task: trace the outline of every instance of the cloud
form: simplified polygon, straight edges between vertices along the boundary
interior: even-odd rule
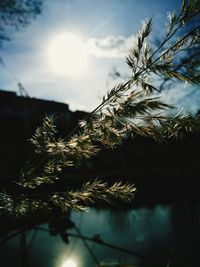
[[[124,58],[128,53],[131,47],[131,46],[135,41],[136,37],[133,35],[128,37],[118,36],[109,36],[105,38],[101,39],[93,38],[88,39],[87,43],[87,47],[90,53],[94,55],[99,58],[101,57],[108,58]]]
[[[185,83],[184,87],[182,83],[177,83],[177,84],[173,86],[173,88],[166,90],[163,91],[160,96],[162,100],[171,105],[177,108],[177,110],[171,110],[172,112],[180,110],[184,113],[191,113],[195,114],[199,109],[200,111],[200,103],[199,105],[200,93],[199,88],[196,86],[192,86],[186,83]]]

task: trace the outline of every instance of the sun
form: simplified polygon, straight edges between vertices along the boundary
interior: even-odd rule
[[[53,71],[58,74],[65,75],[72,75],[79,74],[85,70],[87,63],[88,55],[87,57],[87,52],[85,44],[78,35],[76,35],[72,33],[60,33],[62,34],[55,35],[50,41],[47,51],[48,60]]]
[[[63,264],[62,267],[77,267],[77,266],[76,262],[72,259],[68,259],[70,260],[66,260]]]

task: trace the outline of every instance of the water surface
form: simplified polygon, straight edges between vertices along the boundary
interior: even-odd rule
[[[161,266],[166,267],[169,260],[171,264],[170,267],[177,266],[185,266],[200,267],[199,251],[200,231],[199,224],[200,218],[199,205],[194,203],[190,204],[167,205],[157,205],[152,208],[142,208],[127,210],[91,209],[87,212],[72,212],[70,218],[75,223],[76,227],[67,232],[78,235],[82,234],[87,237],[95,237],[108,243],[137,253],[156,262]],[[48,233],[48,224],[42,224],[40,230],[31,230],[26,232],[24,245],[23,247],[22,236],[18,235],[1,245],[0,256],[4,267],[8,266],[65,267],[93,267],[97,262],[119,260],[133,262],[138,266],[153,266],[147,260],[106,246],[75,237],[69,236],[69,243],[63,242],[62,238],[58,235],[53,236]],[[23,262],[22,257],[23,257],[22,248],[28,255],[28,261]]]

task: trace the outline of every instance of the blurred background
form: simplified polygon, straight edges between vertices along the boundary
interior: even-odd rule
[[[157,0],[0,0],[0,121],[1,125],[0,136],[0,190],[8,189],[13,192],[12,182],[19,174],[24,162],[33,156],[33,148],[28,141],[46,114],[55,116],[60,135],[64,136],[72,130],[80,120],[100,103],[103,95],[116,84],[129,76],[131,72],[124,61],[145,18],[153,17],[153,33],[150,40],[153,45],[157,45],[165,32],[167,12],[178,9],[181,1],[177,0],[161,1]],[[199,266],[200,214],[198,181],[200,176],[199,163],[200,143],[199,134],[191,134],[184,139],[163,144],[159,144],[147,138],[138,137],[133,140],[127,140],[114,151],[106,149],[93,159],[81,164],[67,173],[70,184],[75,178],[78,184],[86,179],[99,177],[106,180],[121,179],[133,182],[137,189],[134,201],[128,207],[120,204],[114,207],[97,206],[84,213],[71,211],[65,219],[59,213],[55,213],[55,218],[48,219],[44,216],[20,218],[12,219],[1,215],[0,242],[0,253],[2,266],[82,267],[95,266],[182,266]],[[161,96],[166,102],[195,115],[199,113],[200,101],[200,92],[198,87],[185,84],[173,86],[167,81],[161,81],[166,82]],[[194,24],[199,22],[194,20]]]

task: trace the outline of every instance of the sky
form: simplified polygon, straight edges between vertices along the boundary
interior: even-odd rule
[[[142,22],[147,18],[153,17],[153,32],[156,37],[160,35],[166,24],[166,18],[168,10],[176,10],[180,4],[180,0],[170,0],[166,1],[162,0],[44,0],[43,3],[42,13],[24,29],[16,32],[12,32],[9,42],[4,43],[4,47],[0,52],[4,65],[0,65],[0,88],[9,91],[16,91],[19,95],[18,82],[22,84],[30,97],[52,100],[69,104],[71,110],[81,110],[90,111],[96,107],[101,101],[102,97],[113,84],[113,82],[109,74],[114,67],[123,74],[128,74],[130,70],[125,62],[125,56],[127,56],[133,42]],[[168,101],[181,107],[182,106],[192,111],[198,109],[199,105],[200,94],[191,94],[183,85],[183,88],[175,90],[171,93],[164,93],[164,98]],[[190,94],[190,101],[184,99],[184,95]],[[70,42],[74,38],[76,42]]]

